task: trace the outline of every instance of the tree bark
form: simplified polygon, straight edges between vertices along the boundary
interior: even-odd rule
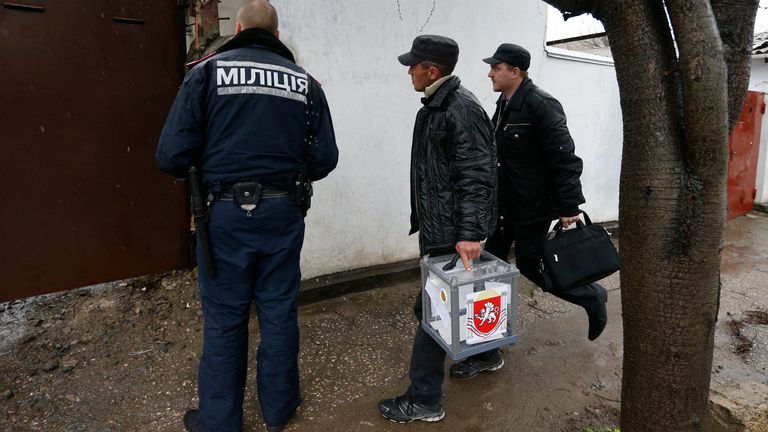
[[[728,67],[729,121],[729,133],[732,129],[741,112],[748,85],[751,68],[751,59],[756,15],[760,0],[710,0],[717,22],[721,38],[725,48],[725,56]]]
[[[717,0],[717,22],[709,3],[695,0],[652,0],[640,2],[625,0],[545,0],[571,14],[591,13],[604,24],[613,54],[620,91],[624,128],[624,140],[620,192],[621,260],[621,278],[624,331],[624,358],[621,421],[622,431],[702,431],[706,430],[708,390],[711,373],[713,338],[719,299],[719,268],[726,216],[727,139],[729,101],[738,116],[748,79],[749,53],[757,0]],[[752,19],[734,18],[729,14],[734,3],[740,3],[740,11],[752,10]],[[728,64],[731,80],[726,79],[726,59],[719,34],[729,34]],[[716,23],[727,21],[721,29]]]
[[[689,431],[690,417],[702,415],[691,407],[698,405],[700,391],[685,391],[695,357],[701,354],[690,340],[690,312],[698,313],[697,297],[688,286],[700,287],[696,278],[688,275],[684,244],[691,233],[689,229],[681,230],[681,224],[689,210],[685,138],[683,123],[682,89],[673,42],[662,0],[644,2],[620,1],[604,9],[603,19],[614,56],[621,97],[624,122],[624,148],[621,174],[619,219],[622,229],[620,244],[629,246],[621,248],[622,268],[621,275],[624,342],[621,424],[624,431]]]

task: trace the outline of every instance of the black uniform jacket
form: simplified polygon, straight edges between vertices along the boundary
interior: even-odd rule
[[[579,213],[579,205],[585,202],[581,188],[580,177],[582,170],[582,161],[574,152],[574,142],[568,130],[562,106],[555,98],[535,85],[530,79],[526,78],[507,103],[504,112],[500,112],[502,101],[500,96],[493,118],[499,163],[499,187],[498,191],[500,227],[508,222],[529,223],[565,216],[573,216]]]
[[[474,95],[460,85],[460,79],[454,76],[445,81],[431,97],[422,99],[423,106],[417,114],[414,130],[411,161],[411,234],[419,231],[420,250],[422,254],[453,249],[457,241],[480,241],[486,238],[492,230],[495,221],[494,212],[494,185],[496,181],[496,154],[493,139],[493,129],[486,113]]]
[[[195,164],[201,169],[204,183],[211,188],[248,180],[257,180],[268,186],[291,186],[301,169],[305,167],[311,180],[320,180],[336,167],[338,154],[330,113],[323,90],[317,82],[295,63],[292,53],[271,33],[260,29],[248,29],[241,32],[219,49],[218,53],[202,61],[191,69],[185,78],[162,131],[156,157],[160,169],[176,177],[186,177],[188,168]]]

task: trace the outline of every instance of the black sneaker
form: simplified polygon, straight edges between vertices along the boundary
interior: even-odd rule
[[[426,405],[413,402],[408,396],[403,395],[392,399],[385,399],[380,401],[378,405],[378,409],[383,416],[393,422],[402,423],[408,423],[417,420],[428,422],[436,422],[444,418],[445,414],[440,402],[434,405]]]
[[[285,426],[285,424],[281,425],[276,425],[272,426],[266,425],[266,428],[267,432],[281,432],[284,430]]]
[[[196,409],[192,409],[187,411],[184,415],[183,420],[186,431],[193,432],[204,432],[198,421],[199,411]]]
[[[450,368],[450,373],[451,377],[462,379],[466,379],[474,377],[482,372],[491,372],[496,371],[502,368],[505,363],[500,350],[496,349],[492,355],[483,355],[485,353],[470,357],[458,363],[453,364]]]

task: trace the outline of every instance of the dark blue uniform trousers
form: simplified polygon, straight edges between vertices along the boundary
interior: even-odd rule
[[[257,387],[264,422],[271,426],[286,423],[300,403],[298,366],[299,338],[296,301],[300,283],[299,263],[304,233],[304,222],[299,207],[288,196],[263,199],[250,216],[231,201],[216,201],[211,208],[210,234],[217,276],[212,278],[208,276],[199,246],[198,251],[200,295],[205,320],[203,350],[199,368],[199,421],[205,431],[240,431],[242,426],[243,401],[246,378],[248,350],[248,324],[251,301],[256,304],[261,340],[257,354]]]

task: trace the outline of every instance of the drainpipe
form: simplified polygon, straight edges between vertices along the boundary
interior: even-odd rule
[[[193,25],[194,37],[187,54],[187,60],[192,61],[197,60],[205,56],[220,37],[219,15],[218,6],[219,0],[191,0],[190,16],[194,21]]]

